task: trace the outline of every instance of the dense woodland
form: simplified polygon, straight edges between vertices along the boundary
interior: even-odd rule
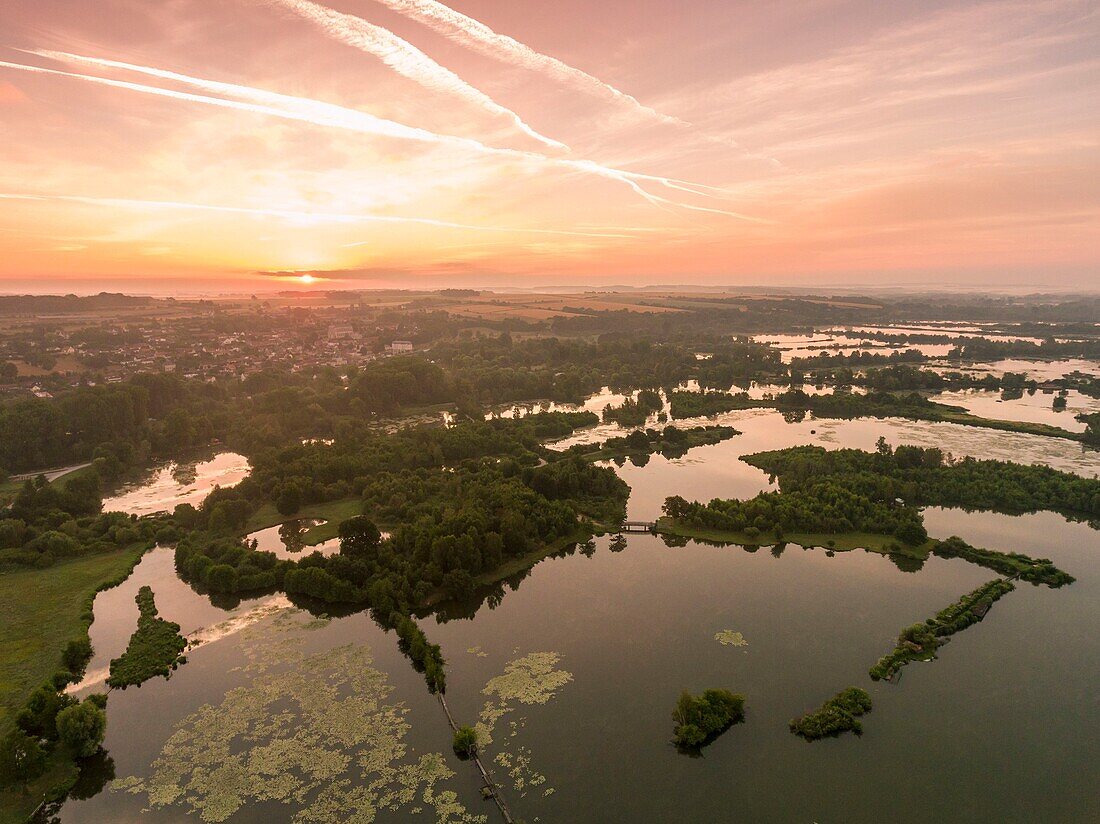
[[[939,449],[903,445],[893,448],[881,438],[876,452],[849,449],[831,450],[813,446],[802,446],[747,456],[744,460],[778,478],[783,493],[804,491],[825,480],[841,480],[847,489],[875,501],[886,502],[900,499],[908,506],[950,506],[1015,513],[1050,510],[1091,520],[1100,519],[1100,481],[1038,465],[1029,465],[967,457],[952,460]]]

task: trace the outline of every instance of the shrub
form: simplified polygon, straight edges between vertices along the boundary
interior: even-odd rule
[[[477,751],[478,740],[476,730],[468,726],[463,726],[454,733],[453,742],[453,749],[456,755],[464,759],[472,757]]]
[[[679,746],[687,748],[697,748],[707,744],[731,726],[744,720],[744,697],[722,689],[707,689],[700,697],[692,696],[686,691],[682,693],[673,715],[676,725],[674,732],[674,741]]]
[[[67,707],[57,715],[56,724],[59,741],[79,757],[87,757],[93,755],[99,748],[105,736],[107,720],[105,711],[92,701],[87,700],[79,704]]]

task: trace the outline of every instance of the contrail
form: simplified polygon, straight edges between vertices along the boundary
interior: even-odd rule
[[[345,44],[373,55],[399,74],[429,89],[454,95],[497,117],[507,119],[516,128],[528,136],[554,149],[567,150],[565,144],[540,134],[526,123],[513,111],[501,105],[414,46],[390,31],[356,16],[340,12],[307,0],[267,0],[267,2],[283,7],[318,25],[326,34]]]
[[[677,207],[720,214],[751,222],[767,223],[768,221],[731,211],[706,208],[669,200],[645,191],[638,184],[639,180],[710,197],[702,192],[682,187],[701,185],[671,178],[632,172],[605,166],[592,161],[550,157],[534,152],[489,146],[471,138],[446,135],[384,119],[359,110],[305,98],[287,95],[246,86],[199,78],[165,70],[110,60],[47,50],[31,51],[19,49],[24,52],[62,61],[71,61],[131,71],[193,86],[197,88],[243,99],[231,100],[107,78],[23,64],[0,61],[0,67],[67,78],[174,99],[260,114],[385,137],[459,148],[486,155],[502,157],[594,175],[625,184],[650,203],[666,203]]]
[[[597,78],[558,59],[537,51],[509,36],[498,33],[486,25],[435,0],[378,0],[384,5],[429,27],[452,41],[497,60],[544,74],[563,84],[584,92],[622,104],[626,104],[640,113],[664,123],[680,126],[691,125],[677,118],[666,115],[644,105],[632,96]]]
[[[509,36],[498,33],[480,21],[463,14],[436,0],[377,0],[392,10],[420,22],[453,42],[502,62],[542,74],[573,89],[629,107],[639,114],[662,123],[682,128],[694,129],[693,124],[674,116],[667,115],[641,103],[634,97],[595,77],[556,58],[537,51]],[[732,137],[697,134],[698,138],[706,142],[736,149],[746,157],[778,167],[782,165],[778,160],[768,155],[747,151]]]
[[[469,149],[490,152],[494,150],[476,141],[464,138],[443,136],[432,132],[376,117],[367,113],[317,101],[213,81],[202,80],[157,69],[71,55],[73,60],[117,67],[190,84],[197,87],[268,102],[263,103],[229,100],[129,82],[29,65],[0,61],[0,67],[81,80],[110,87],[140,92],[189,102],[193,102],[355,131],[390,138],[459,145]],[[46,57],[55,53],[43,52]]]
[[[357,223],[374,222],[397,224],[416,224],[436,227],[497,233],[538,234],[613,239],[637,239],[637,235],[627,233],[639,231],[628,227],[595,232],[514,227],[484,226],[451,222],[429,218],[348,213],[308,212],[296,210],[264,209],[183,202],[83,196],[79,195],[45,195],[21,193],[0,193],[0,200],[16,200],[46,202],[55,201],[97,206],[111,206],[123,208],[158,209],[193,211],[205,211],[277,218],[307,222]],[[363,245],[358,243],[346,246]]]

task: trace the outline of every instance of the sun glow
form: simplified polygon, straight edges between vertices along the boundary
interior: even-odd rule
[[[300,275],[297,279],[303,284],[310,284],[315,283],[316,279],[313,275],[307,274]]]

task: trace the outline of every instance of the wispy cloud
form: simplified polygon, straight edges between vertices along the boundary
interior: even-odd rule
[[[661,113],[640,103],[637,99],[592,75],[551,56],[544,54],[509,36],[498,33],[483,23],[434,0],[378,0],[384,5],[394,11],[416,20],[462,46],[511,65],[537,72],[580,92],[624,105],[641,115],[667,124],[688,125],[678,118]]]
[[[654,205],[722,215],[749,222],[766,223],[770,221],[729,210],[701,206],[665,197],[646,190],[640,184],[651,183],[701,196],[714,197],[723,190],[673,178],[628,171],[603,165],[594,161],[550,157],[534,152],[490,146],[474,139],[441,134],[377,117],[366,112],[302,97],[286,95],[252,87],[204,79],[152,67],[49,50],[19,50],[51,59],[88,64],[139,73],[238,98],[231,100],[107,78],[23,64],[0,61],[0,67],[68,78],[185,101],[204,104],[354,131],[383,137],[428,143],[601,177],[624,184],[646,201]]]
[[[265,209],[170,201],[96,197],[77,195],[49,195],[22,193],[0,193],[0,200],[14,200],[48,202],[67,202],[88,205],[147,210],[152,209],[215,212],[282,219],[301,224],[337,223],[342,224],[369,223],[416,224],[434,227],[497,233],[547,235],[612,239],[636,239],[635,229],[614,227],[601,231],[580,231],[557,229],[476,225],[419,217],[321,212],[283,209]],[[352,246],[366,245],[367,241],[345,244]]]
[[[272,4],[285,8],[316,24],[329,36],[347,45],[373,55],[399,74],[431,90],[453,95],[497,118],[508,121],[510,125],[546,146],[561,150],[568,148],[561,142],[545,136],[536,131],[511,110],[501,105],[411,44],[387,29],[356,16],[340,12],[307,0],[267,0]]]

